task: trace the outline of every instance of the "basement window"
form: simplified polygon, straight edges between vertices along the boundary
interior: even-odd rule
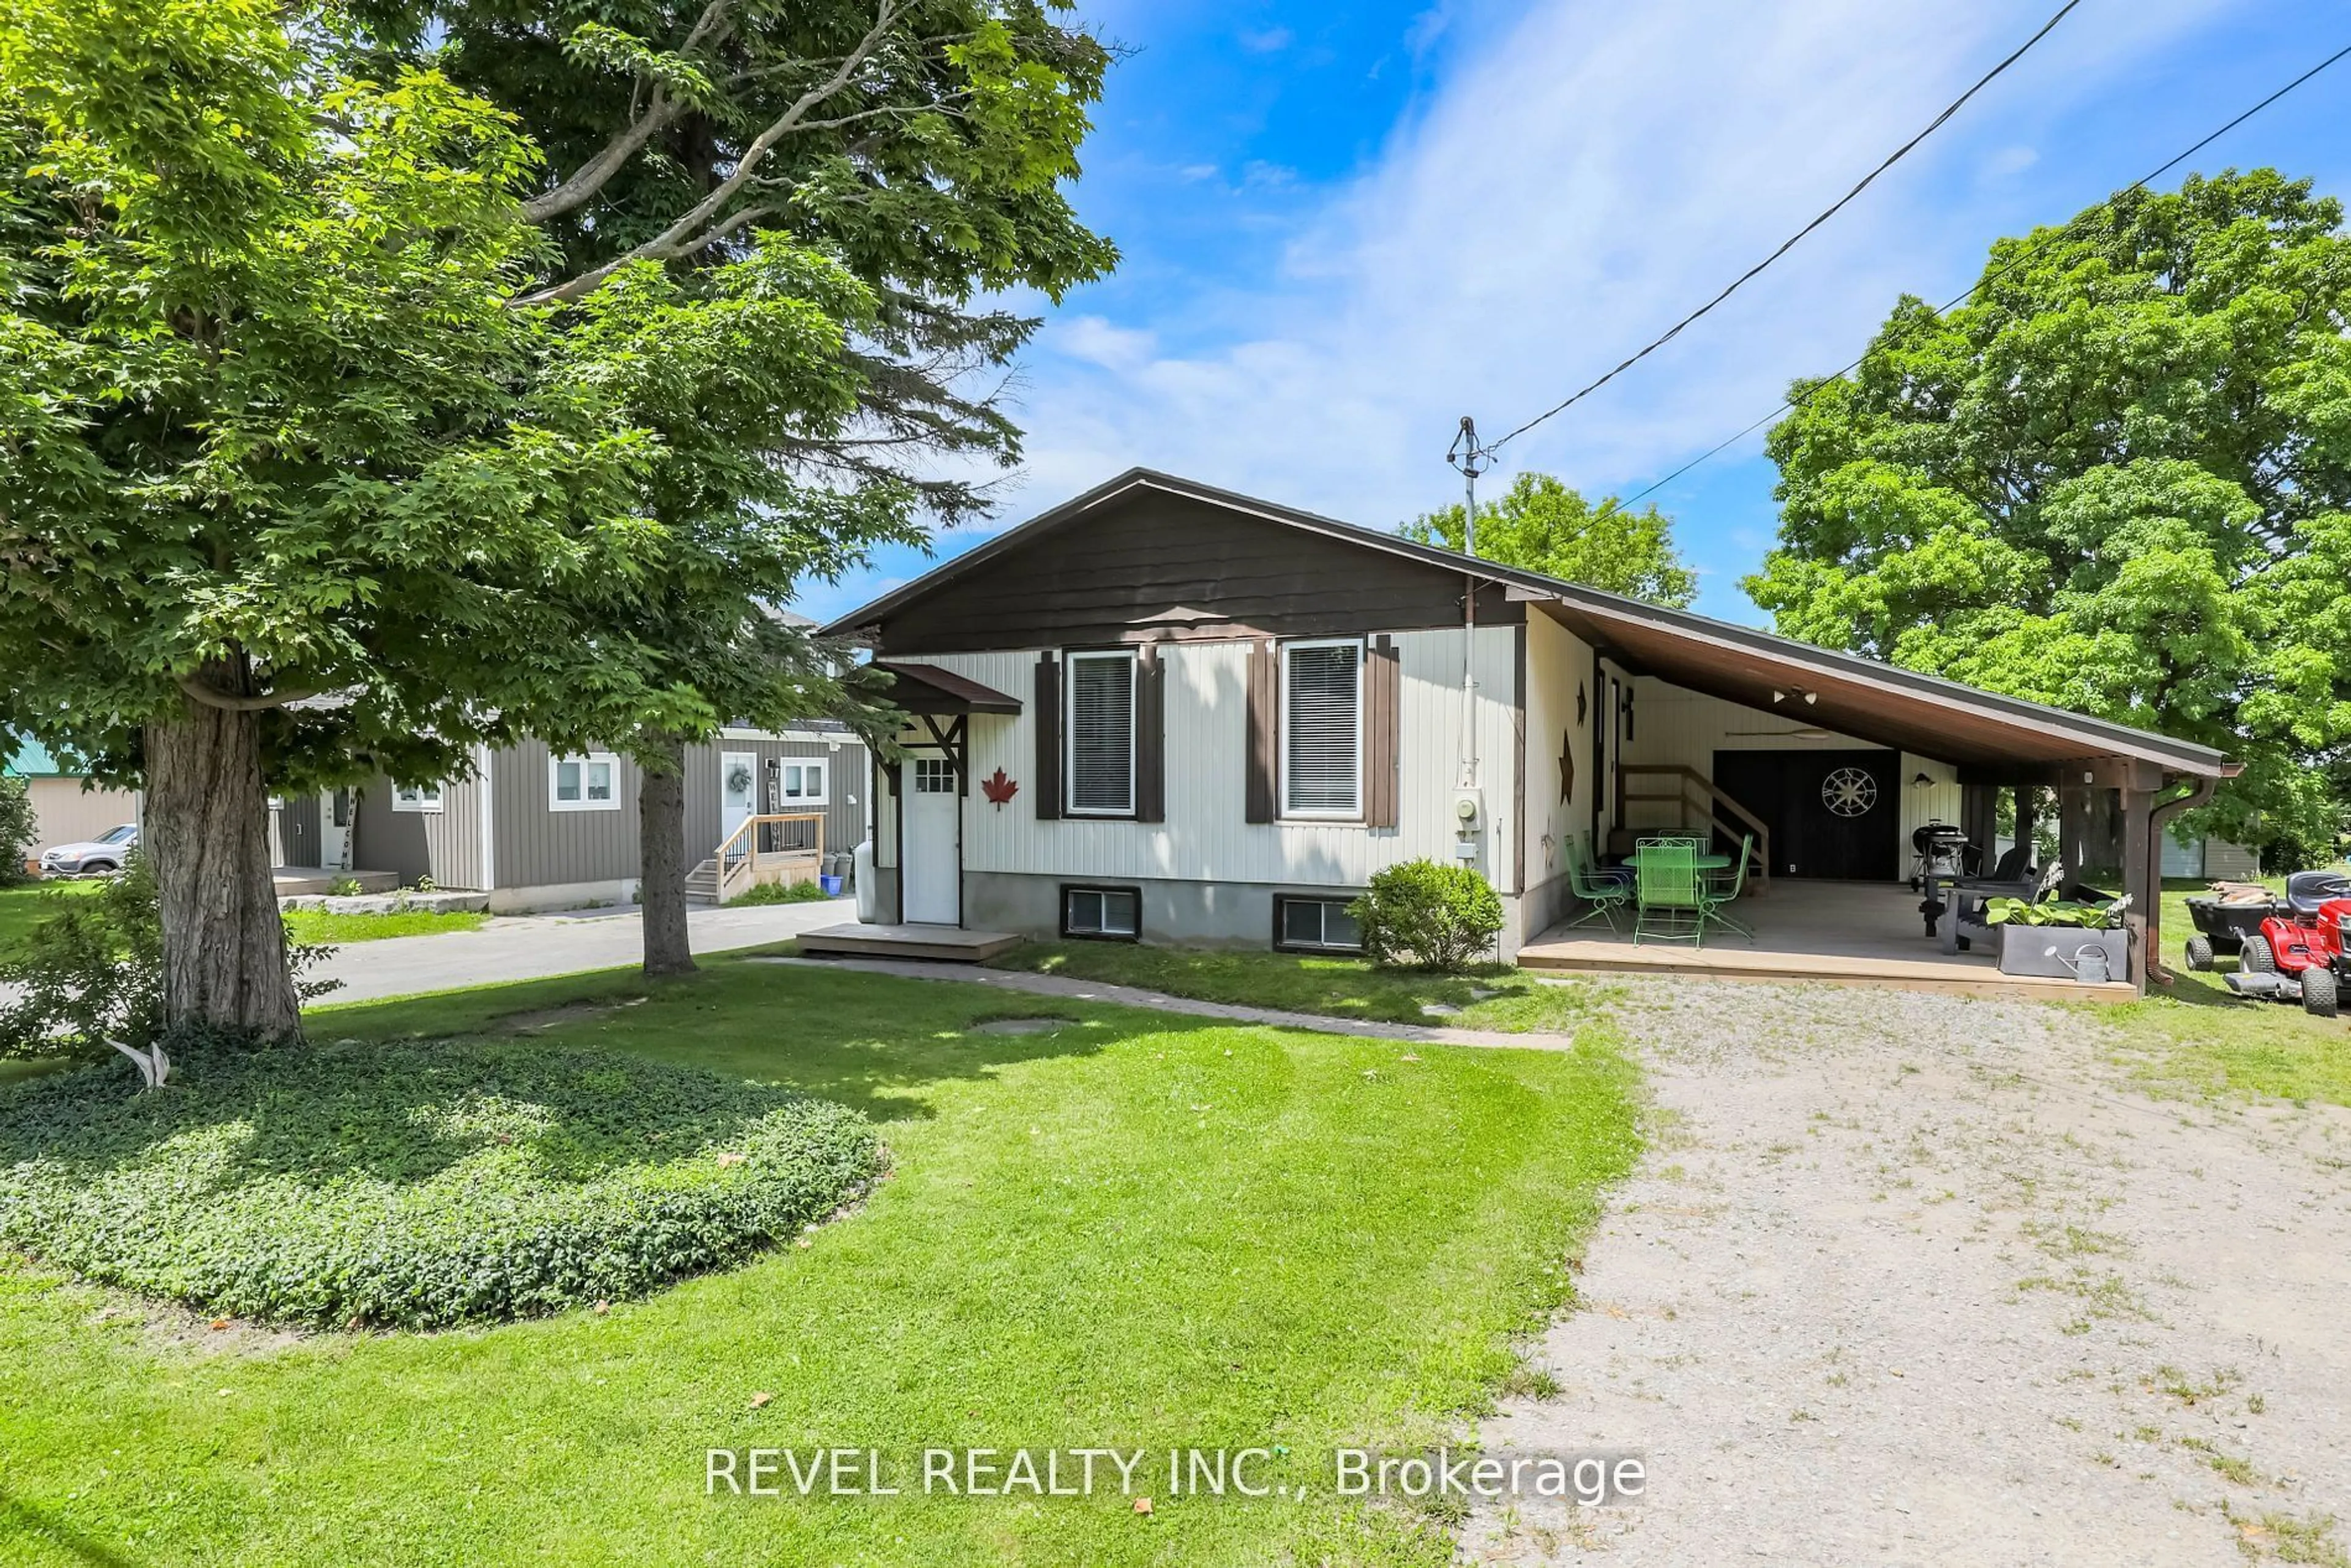
[[[1062,887],[1062,935],[1067,938],[1133,940],[1139,938],[1140,889],[1078,886]]]
[[[1275,901],[1276,925],[1275,945],[1279,949],[1356,953],[1363,950],[1361,927],[1348,910],[1353,900],[1278,896]]]

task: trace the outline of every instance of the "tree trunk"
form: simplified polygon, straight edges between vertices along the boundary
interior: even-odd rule
[[[649,976],[682,974],[695,969],[690,949],[685,886],[688,867],[684,844],[684,741],[664,736],[659,739],[665,765],[646,767],[640,789],[641,885],[643,973]]]
[[[144,736],[146,785],[142,841],[152,855],[159,885],[163,964],[163,1015],[167,1029],[191,1025],[247,1032],[273,1040],[299,1038],[300,1019],[271,871],[257,715],[225,710],[188,699],[182,717],[148,724]]]

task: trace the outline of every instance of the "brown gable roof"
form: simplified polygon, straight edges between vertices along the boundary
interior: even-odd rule
[[[1037,517],[832,622],[826,633],[857,638],[910,607],[1101,512],[1111,502],[1144,491],[1178,497],[1491,584],[1515,605],[1534,604],[1626,668],[1771,711],[1770,690],[1800,687],[1816,697],[1803,707],[1803,721],[1961,764],[2052,763],[2106,756],[2132,758],[2176,773],[2219,778],[2235,771],[2222,753],[2200,745],[1800,642],[1683,611],[1668,609],[1144,468],[1134,468]],[[1186,605],[1194,614],[1217,608],[1194,601]]]

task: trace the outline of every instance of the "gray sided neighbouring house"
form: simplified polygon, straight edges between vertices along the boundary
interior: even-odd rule
[[[473,778],[444,781],[436,790],[402,790],[380,776],[357,791],[351,860],[356,867],[394,873],[405,886],[428,877],[440,887],[486,891],[493,909],[501,913],[634,901],[640,873],[640,768],[624,755],[599,753],[567,760],[535,738],[480,757]],[[758,811],[821,813],[827,851],[851,851],[865,834],[867,769],[864,745],[848,730],[810,727],[779,734],[732,729],[712,743],[691,745],[684,755],[685,859],[689,867],[712,855],[725,836],[723,789],[729,765],[748,764]],[[288,824],[287,837],[308,841],[301,825]]]

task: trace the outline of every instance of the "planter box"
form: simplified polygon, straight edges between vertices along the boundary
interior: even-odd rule
[[[2129,980],[2127,931],[2121,929],[2093,929],[2004,924],[1996,928],[2000,934],[1999,968],[2002,974],[2038,977],[2075,978],[2075,955],[2085,946],[2104,948],[2111,980]]]

